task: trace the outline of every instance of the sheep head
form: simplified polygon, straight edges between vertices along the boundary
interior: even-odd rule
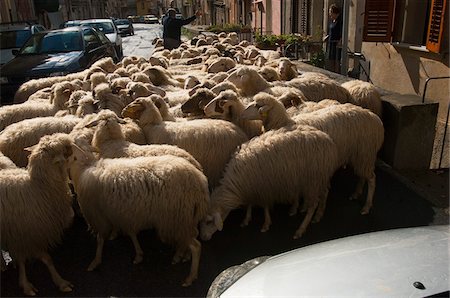
[[[140,125],[144,125],[152,123],[157,124],[162,123],[162,117],[159,111],[153,102],[150,97],[140,97],[135,100],[126,106],[122,111],[122,116],[130,118],[139,121]]]
[[[238,88],[239,88],[244,95],[252,96],[265,89],[269,88],[270,86],[268,83],[256,70],[244,66],[234,71],[228,76],[227,80],[234,84]]]
[[[284,58],[280,60],[280,62],[278,68],[280,75],[281,79],[284,80],[288,81],[298,76],[298,73],[296,65],[292,63],[289,59],[285,58]]]
[[[283,105],[286,109],[293,106],[298,106],[304,103],[306,100],[305,96],[302,94],[301,93],[300,89],[298,92],[296,92],[290,91],[284,94],[280,97],[278,99]]]
[[[211,117],[217,117],[221,119],[228,120],[232,119],[232,108],[237,105],[238,101],[238,96],[234,91],[228,90],[222,92],[204,107],[204,112],[206,116]]]
[[[208,74],[209,73],[212,73],[225,72],[235,67],[236,66],[236,62],[230,58],[226,57],[221,57],[211,64],[209,66],[207,69]]]
[[[207,241],[211,239],[212,235],[217,231],[221,231],[223,228],[223,221],[222,217],[219,212],[214,212],[214,213],[207,215],[205,219],[200,222],[200,237],[203,241]]]
[[[204,88],[200,88],[196,90],[196,91],[191,97],[189,100],[184,103],[181,107],[182,112],[186,114],[201,115],[203,114],[203,110],[206,105],[213,99],[214,99],[216,95],[211,91],[208,89]]]
[[[185,81],[184,84],[184,89],[190,89],[200,84],[200,82],[196,77],[192,76],[188,76]]]
[[[277,71],[277,70],[272,67],[268,66],[263,66],[258,72],[263,78],[269,82],[277,81],[280,80],[280,77]]]
[[[98,114],[95,120],[88,123],[85,127],[90,128],[95,127],[94,135],[92,141],[92,145],[98,149],[102,143],[112,139],[121,140],[126,140],[121,128],[120,124],[127,124],[124,120],[119,118],[114,112],[107,110],[101,110]]]

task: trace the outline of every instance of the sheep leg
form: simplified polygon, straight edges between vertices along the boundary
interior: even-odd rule
[[[271,220],[270,212],[268,207],[265,207],[264,210],[264,216],[265,220],[263,225],[261,229],[261,232],[265,232],[268,231],[271,224],[272,223]]]
[[[247,206],[246,213],[245,217],[240,226],[243,227],[248,226],[249,223],[252,217],[252,205],[248,205],[250,206]]]
[[[104,243],[104,238],[98,234],[97,235],[97,243],[96,254],[94,259],[90,264],[87,270],[89,271],[93,271],[96,267],[102,263],[102,254]]]
[[[201,244],[197,239],[193,238],[192,239],[189,245],[190,250],[192,255],[191,268],[190,274],[189,274],[182,285],[184,287],[190,286],[194,280],[196,280],[198,276],[198,271],[200,259],[201,251]]]
[[[176,264],[180,262],[180,261],[185,262],[187,262],[191,257],[191,252],[184,246],[177,246],[177,249],[174,256],[172,260],[172,264]]]
[[[133,263],[134,264],[138,264],[142,262],[143,260],[143,251],[137,238],[137,235],[134,233],[130,233],[129,236],[131,239],[135,249],[135,257]]]
[[[48,253],[44,253],[41,257],[41,261],[47,266],[49,272],[54,283],[58,287],[61,292],[71,292],[73,287],[72,283],[68,281],[63,279],[57,271],[54,265],[53,261],[51,257]]]
[[[21,259],[22,260],[18,260],[19,274],[19,284],[23,289],[24,294],[30,296],[35,296],[38,291],[28,280],[26,273],[25,265],[25,261]]]
[[[328,196],[328,188],[319,202],[318,207],[315,213],[314,220],[313,218],[313,223],[317,223],[320,222],[320,221],[323,216],[325,210],[327,198]]]
[[[302,223],[295,233],[293,237],[293,239],[297,239],[301,237],[304,233],[309,225],[314,214],[315,210],[317,206],[317,203],[307,209],[307,213]]]
[[[289,216],[293,216],[296,215],[299,207],[299,202],[297,199],[291,206],[291,207],[289,211]]]
[[[373,198],[375,190],[376,180],[376,176],[374,172],[372,176],[369,180],[368,178],[368,189],[367,198],[364,206],[360,213],[363,215],[368,214],[373,204]]]
[[[358,197],[362,194],[364,186],[365,180],[364,178],[360,177],[359,178],[356,188],[354,192],[350,197],[350,200],[354,200],[358,199]]]

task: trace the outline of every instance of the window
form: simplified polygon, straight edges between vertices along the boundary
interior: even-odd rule
[[[426,46],[428,50],[435,52],[439,52],[443,33],[445,9],[446,0],[366,0],[364,27],[364,41],[371,42],[395,42],[408,44],[416,46]]]

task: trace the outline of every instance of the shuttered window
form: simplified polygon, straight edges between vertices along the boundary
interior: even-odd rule
[[[439,53],[443,34],[444,20],[445,13],[446,7],[446,0],[433,0],[432,3],[430,14],[426,45],[427,49],[435,53]]]
[[[369,42],[390,42],[392,34],[392,26],[393,16],[394,0],[366,0],[365,12],[364,25],[364,31],[363,40]]]

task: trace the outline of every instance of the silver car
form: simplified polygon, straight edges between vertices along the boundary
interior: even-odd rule
[[[333,240],[304,247],[272,257],[266,256],[256,258],[239,265],[228,268],[216,277],[209,290],[207,297],[354,297],[422,297],[431,296],[448,297],[449,289],[449,254],[450,226],[444,225],[396,229],[370,233]]]
[[[80,25],[89,26],[94,28],[105,34],[108,38],[115,46],[116,52],[119,59],[123,58],[123,53],[122,38],[117,27],[114,23],[112,19],[89,19],[80,21]]]

